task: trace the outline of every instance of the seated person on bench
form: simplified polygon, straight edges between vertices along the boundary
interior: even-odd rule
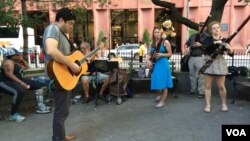
[[[27,94],[27,90],[34,90],[35,95],[36,109],[35,111],[38,113],[47,113],[52,112],[48,109],[51,107],[46,106],[43,101],[43,91],[42,87],[43,85],[37,81],[35,81],[31,79],[23,78],[23,70],[29,68],[28,64],[19,54],[17,50],[13,48],[8,48],[6,54],[6,59],[3,61],[1,69],[1,81],[8,86],[12,88],[12,93],[16,92],[18,94],[22,97],[26,92]],[[13,121],[20,121],[18,120],[25,118],[17,114],[13,113],[12,114],[9,119]],[[16,99],[15,95],[13,95],[13,101]],[[16,108],[14,104],[12,108]]]
[[[96,81],[95,83],[96,80],[98,84],[102,84],[101,88],[99,92],[99,96],[103,99],[104,99],[103,96],[104,91],[106,90],[109,84],[109,76],[103,73],[99,72],[97,72],[97,74],[94,72],[93,72],[89,75],[85,75],[81,77],[82,86],[85,94],[85,103],[88,103],[91,99],[89,95],[89,85],[90,83],[93,84],[94,87],[96,87],[95,85]],[[90,51],[90,45],[86,42],[82,42],[79,49],[84,55],[88,54]],[[99,50],[96,54],[91,57],[87,59],[89,65],[94,59],[100,58],[101,55]],[[89,71],[91,68],[92,67],[89,67]],[[97,81],[96,79],[97,76]]]
[[[11,95],[13,97],[12,102],[12,106],[11,108],[9,120],[17,122],[21,122],[21,121],[25,120],[25,117],[20,115],[21,114],[17,113],[20,103],[25,92],[23,91],[17,91],[11,87],[7,85],[6,85],[4,81],[0,80],[0,92],[6,94]],[[2,77],[1,75],[0,78]]]

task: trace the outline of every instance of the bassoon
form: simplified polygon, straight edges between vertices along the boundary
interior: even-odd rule
[[[209,20],[212,16],[213,15],[209,15],[206,20],[204,24],[201,29],[195,36],[195,38],[192,44],[188,47],[190,50],[191,53],[191,46],[192,46],[194,42],[200,42],[200,38],[202,33],[203,33],[205,28],[207,25]],[[188,63],[190,56],[190,54],[186,54],[188,55],[184,55],[181,59],[181,69],[182,67],[181,71],[186,71],[188,72],[189,70]]]
[[[206,20],[200,31],[199,30],[198,34],[196,34],[194,42],[199,42],[200,40],[201,35],[203,32],[205,28],[208,23],[209,19],[213,16],[211,15],[209,15]]]
[[[199,73],[204,73],[207,68],[211,65],[214,60],[218,55],[219,54],[224,50],[225,50],[225,45],[224,47],[223,43],[230,43],[230,42],[237,34],[245,25],[249,20],[250,18],[250,14],[237,29],[236,31],[225,40],[224,40],[222,44],[219,44],[221,45],[217,48],[216,49],[210,56],[209,58],[201,68],[199,71]]]

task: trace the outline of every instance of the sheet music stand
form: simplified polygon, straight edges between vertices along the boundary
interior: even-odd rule
[[[95,82],[96,87],[95,92],[95,110],[98,104],[99,96],[98,90],[99,92],[97,79],[98,77],[98,72],[100,72],[104,73],[114,69],[118,69],[119,65],[117,61],[110,61],[102,59],[97,59],[93,61],[92,70],[94,70],[95,74],[96,74],[95,77],[96,77]],[[107,102],[107,100],[105,97],[105,101]]]

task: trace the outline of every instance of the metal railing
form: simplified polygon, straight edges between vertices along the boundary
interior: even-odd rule
[[[35,51],[34,52],[29,50],[28,53],[28,63],[31,68],[43,68],[45,66],[44,63],[44,55],[43,53],[39,53]]]
[[[225,55],[224,56],[227,61],[228,66],[244,66],[250,69],[250,54],[246,54],[241,52],[235,52],[235,55],[232,57]],[[129,67],[129,63],[132,62],[139,62],[139,58],[135,57],[133,52],[131,50],[131,54],[124,54],[121,56],[119,55],[115,57],[117,57],[122,58],[122,62],[119,63],[119,67],[122,69],[128,69]],[[174,65],[175,71],[180,71],[181,66],[180,63],[181,59],[183,56],[182,54],[178,53],[174,53],[169,60],[171,65]],[[38,60],[40,59],[37,53],[35,53],[36,59],[32,61],[31,59],[32,59],[30,54],[28,55],[29,61],[29,66],[33,68],[44,67],[44,64],[42,60]],[[146,57],[143,57],[143,62],[146,62]],[[135,65],[133,67],[137,68],[140,66]],[[108,59],[107,57],[104,59]],[[30,51],[29,53],[31,53]]]
[[[228,66],[244,66],[250,69],[250,54],[246,54],[241,52],[236,52],[234,56],[233,57],[227,56],[229,55],[224,55],[224,56],[227,61]],[[139,62],[139,60],[138,58],[134,58],[133,52],[130,52],[132,53],[128,56],[120,56],[118,54],[118,57],[120,57],[124,60],[120,63],[119,67],[123,69],[128,69],[129,67],[129,62]],[[181,53],[174,53],[169,60],[170,64],[170,65],[174,66],[175,71],[180,71],[181,67],[180,63],[183,56]],[[145,56],[143,59],[143,62],[147,61],[146,60]],[[134,65],[135,68],[139,67],[139,65]]]

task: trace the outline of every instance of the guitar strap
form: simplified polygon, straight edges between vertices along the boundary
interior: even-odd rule
[[[155,57],[153,57],[154,54],[159,52],[160,48],[160,47],[162,43],[158,43],[156,47],[153,47],[156,49],[152,52],[151,57],[150,59],[153,63],[155,63]],[[150,77],[154,69],[154,64],[153,65],[151,69],[150,69],[148,77],[149,75]]]
[[[157,46],[155,51],[157,52],[155,53],[158,53],[160,49],[161,44],[160,42]]]
[[[70,45],[70,50],[71,52],[76,51],[76,49],[73,44],[68,38],[65,33],[60,30],[60,31],[65,37],[66,38]]]

